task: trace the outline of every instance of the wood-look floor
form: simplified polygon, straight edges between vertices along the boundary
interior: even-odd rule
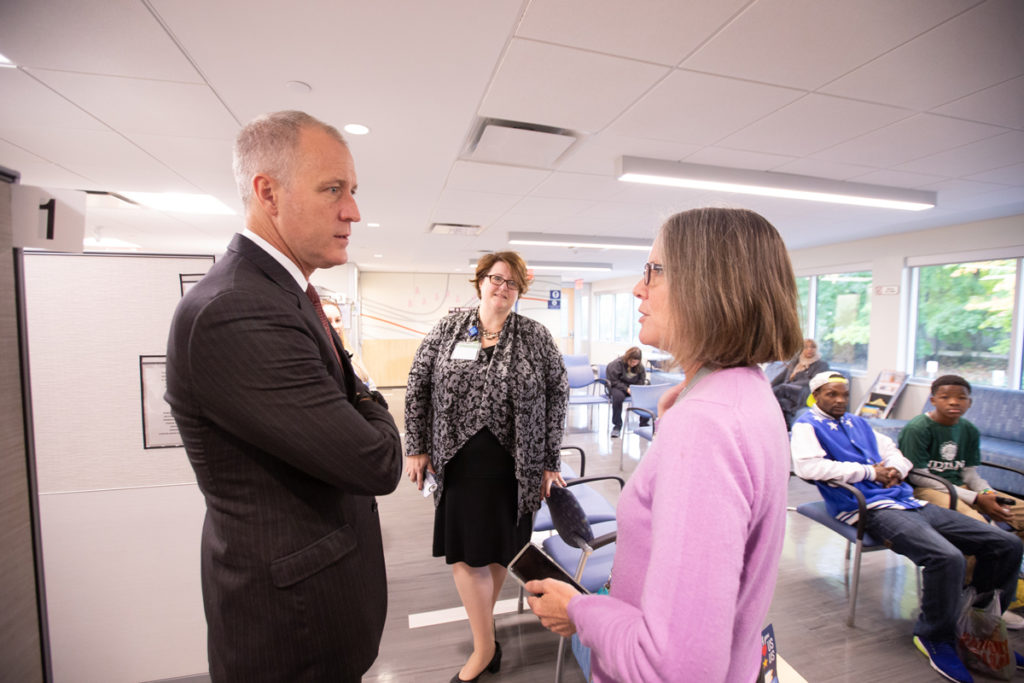
[[[917,610],[916,575],[910,562],[888,551],[865,554],[855,628],[846,627],[847,592],[844,581],[845,542],[835,534],[790,511],[778,583],[768,618],[773,625],[780,654],[809,683],[896,681],[910,683],[941,680],[910,642]],[[404,480],[395,494],[379,498],[389,578],[389,615],[378,659],[363,680],[368,683],[447,682],[463,663],[471,650],[468,621],[409,629],[408,615],[460,606],[449,568],[442,559],[430,557],[433,505]],[[505,653],[500,674],[484,674],[480,681],[530,682],[553,680],[558,638],[545,630],[528,610],[523,614],[503,614],[496,617],[497,633]],[[574,409],[565,443],[580,446],[587,452],[587,475],[618,474],[622,439],[610,440],[607,410],[596,410],[591,430],[587,425],[586,410]],[[818,498],[816,489],[794,478],[790,484],[790,506]],[[563,681],[577,683],[584,680],[571,654],[567,654]],[[515,598],[518,593],[514,581],[508,579],[501,598]],[[646,447],[631,436],[627,449],[634,455]],[[1024,651],[1024,631],[1010,634],[1017,648]],[[616,484],[601,489],[611,501],[617,500]],[[625,458],[625,477],[636,467],[636,460]],[[976,674],[978,683],[992,680]]]

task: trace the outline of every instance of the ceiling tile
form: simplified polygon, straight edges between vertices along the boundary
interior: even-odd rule
[[[1024,158],[1024,132],[1012,131],[1004,134],[969,143],[948,151],[915,160],[897,167],[901,170],[940,174],[950,177],[961,177],[983,172],[1010,165]]]
[[[0,138],[0,165],[19,172],[21,176],[20,182],[27,185],[58,188],[99,189],[95,182],[39,157]]]
[[[48,0],[35,2],[7,0],[0,3],[0,51],[20,66],[196,83],[202,82],[200,75],[147,8],[147,4],[136,0],[104,0],[100,2],[85,2],[81,0]]]
[[[551,171],[465,161],[460,160],[454,164],[448,178],[446,187],[450,189],[484,192],[516,194],[527,194],[547,177],[551,175]]]
[[[517,204],[508,213],[509,217],[538,216],[554,219],[575,215],[593,205],[594,201],[586,200],[541,197],[532,195],[525,198]],[[552,229],[558,227],[553,225],[538,225],[536,229]]]
[[[980,182],[997,183],[1009,185],[1024,186],[1024,162],[1011,165],[967,177],[970,180],[975,180]]]
[[[0,137],[47,160],[59,158],[60,164],[72,172],[90,179],[101,189],[112,191],[171,191],[194,192],[194,188],[185,180],[118,134],[111,132],[69,129],[15,128],[0,128]]]
[[[1024,70],[1024,3],[1018,0],[988,0],[969,11],[882,56],[823,88],[823,92],[922,110],[926,110],[952,102],[982,89],[1022,75]]]
[[[197,190],[215,196],[228,205],[240,212],[241,204],[232,170],[233,140],[216,140],[137,134],[130,134],[128,139],[194,185]]]
[[[531,192],[533,196],[600,201],[604,201],[612,199],[623,192],[623,183],[606,175],[597,175],[559,172],[552,175]]]
[[[515,38],[511,44],[479,109],[479,115],[570,129],[581,132],[592,132],[602,129],[625,108],[669,72],[668,68],[624,59]]]
[[[32,69],[31,73],[57,92],[119,132],[222,139],[233,139],[240,126],[205,84],[181,83]]]
[[[816,94],[810,94],[755,122],[722,141],[721,146],[794,156],[803,156],[835,145],[912,115],[909,110]]]
[[[97,120],[68,100],[20,69],[1,68],[0,73],[0,90],[3,94],[3,105],[0,109],[0,126],[52,126],[66,128],[83,128],[97,130],[109,130],[105,124]]]
[[[927,114],[919,114],[824,151],[812,156],[820,159],[872,166],[878,168],[894,166],[927,156],[937,151],[943,151],[1002,133],[1005,129],[993,126]],[[927,167],[903,169],[927,173],[932,171]]]
[[[750,5],[740,16],[683,63],[683,68],[812,90],[840,76],[969,7],[977,0],[797,0],[759,0]]]
[[[748,0],[691,0],[683,4],[677,0],[637,0],[627,3],[616,0],[532,0],[516,32],[517,36],[641,60],[674,66],[733,16]]]
[[[608,129],[615,134],[702,145],[716,144],[724,137],[733,133],[802,96],[802,91],[686,71],[676,70]]]
[[[1024,77],[1018,77],[980,91],[938,108],[933,112],[955,117],[1020,129],[1024,129]]]

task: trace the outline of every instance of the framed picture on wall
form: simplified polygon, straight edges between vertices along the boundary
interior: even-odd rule
[[[166,356],[139,355],[142,415],[144,449],[183,447],[183,443],[169,406],[164,399],[166,387]]]

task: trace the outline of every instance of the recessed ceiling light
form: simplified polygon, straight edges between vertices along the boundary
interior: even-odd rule
[[[376,258],[383,258],[384,255],[382,254],[373,254],[373,257]]]
[[[367,223],[367,227],[376,228],[376,227],[380,227],[380,223],[372,222],[371,223]]]
[[[364,135],[368,134],[371,130],[366,126],[361,124],[351,123],[345,125],[343,129],[346,132],[353,135]]]
[[[0,68],[16,68],[16,65],[12,62],[5,56],[0,53]]]
[[[167,192],[163,193],[139,192],[120,192],[121,195],[141,205],[160,211],[175,213],[209,214],[216,215],[232,215],[236,212],[216,198],[211,195]]]

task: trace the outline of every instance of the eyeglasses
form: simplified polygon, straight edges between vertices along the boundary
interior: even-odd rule
[[[519,286],[517,282],[513,280],[504,278],[498,275],[492,274],[486,275],[486,276],[496,288],[500,288],[503,284],[507,286],[509,290],[517,292],[519,290]]]
[[[643,271],[643,282],[645,286],[649,285],[651,281],[653,272],[664,273],[664,265],[653,262],[648,262],[644,264]]]

